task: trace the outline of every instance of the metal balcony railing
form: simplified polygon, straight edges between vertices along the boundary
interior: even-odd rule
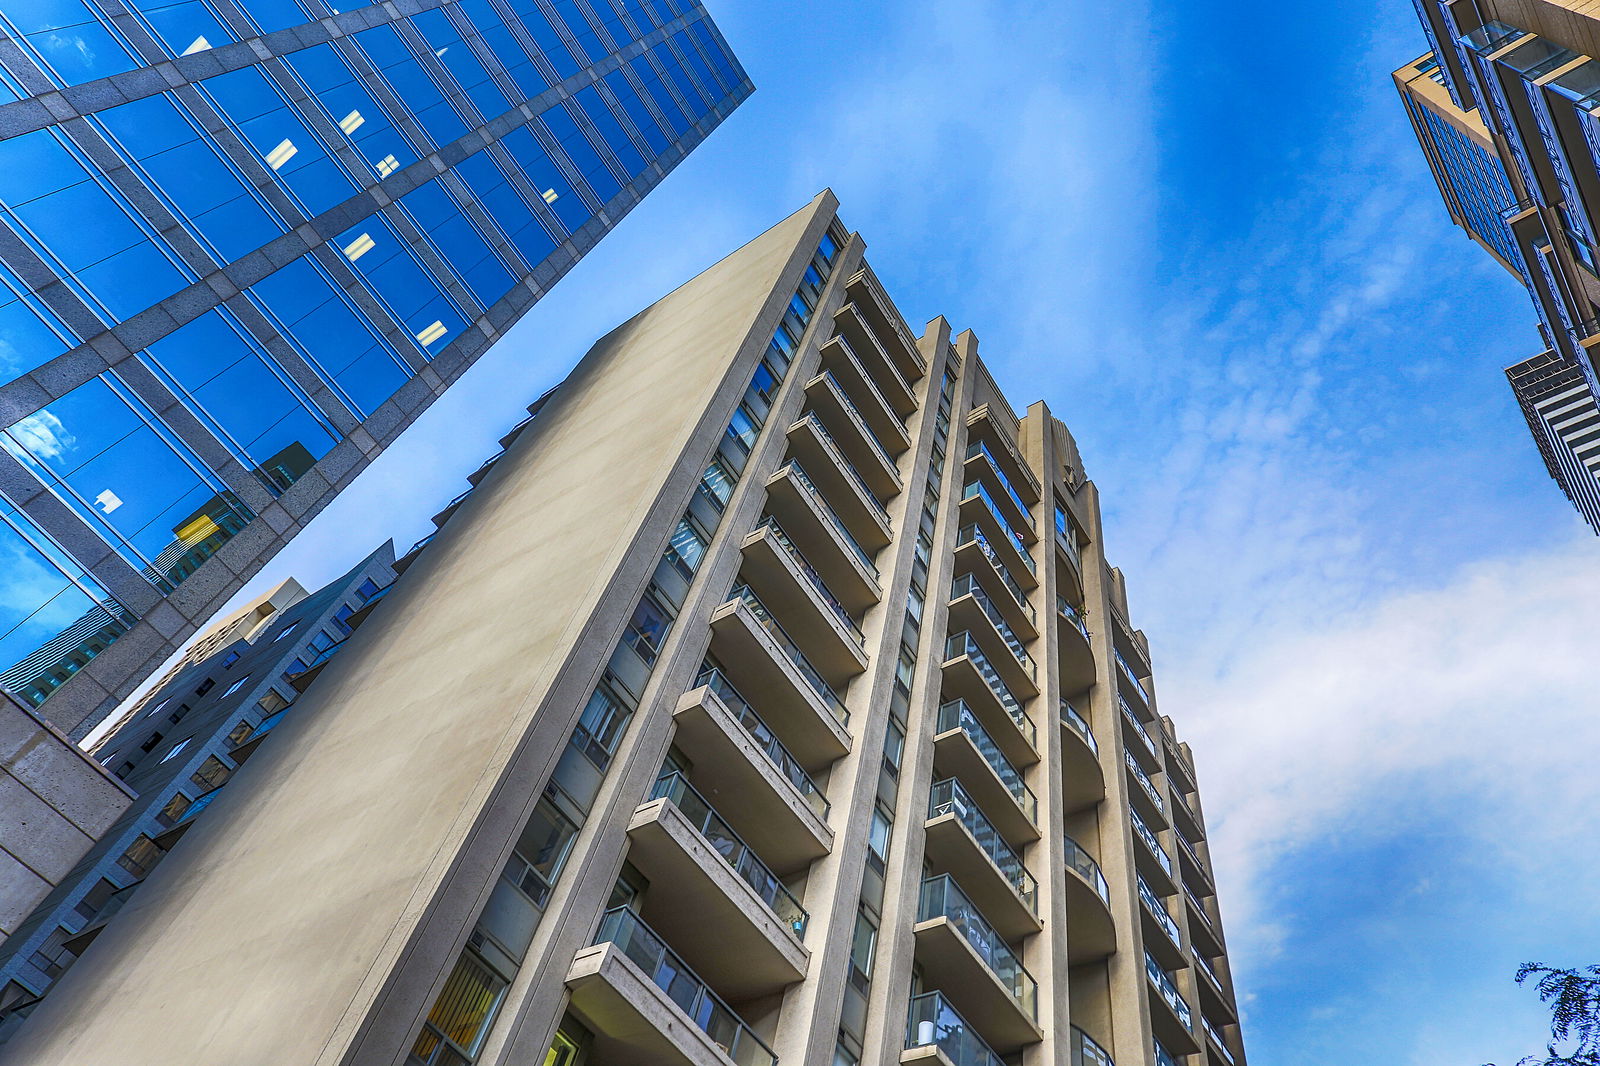
[[[696,681],[696,685],[710,688],[749,735],[762,753],[800,793],[819,816],[826,818],[831,806],[811,777],[720,670],[710,669],[701,672]]]
[[[1165,814],[1165,805],[1154,784],[1130,752],[1125,751],[1125,761],[1146,794],[1158,810]]]
[[[1109,1053],[1074,1024],[1072,1028],[1072,1066],[1114,1066],[1113,1059]]]
[[[821,699],[840,725],[848,725],[849,712],[823,676],[810,662],[803,652],[747,585],[738,585],[730,593],[730,598],[742,601],[762,628],[769,634],[791,661],[808,685]]]
[[[811,480],[797,460],[790,459],[783,469],[787,469],[807,493],[819,506],[848,548],[867,570],[876,577],[879,573],[873,558],[857,541],[826,498]]]
[[[1022,609],[1031,623],[1036,622],[1036,615],[1024,591],[986,537],[975,523],[970,523],[958,530],[957,545],[975,543],[994,569],[1004,585]]]
[[[1036,665],[1025,649],[1021,640],[1006,621],[993,601],[983,589],[974,575],[968,573],[957,577],[952,584],[951,600],[971,595],[986,617],[990,620],[1028,676],[1037,679]]]
[[[1137,878],[1138,894],[1142,903],[1175,946],[1181,949],[1182,943],[1181,933],[1176,923],[1172,918],[1159,898],[1141,876]]]
[[[1158,839],[1139,815],[1136,809],[1130,807],[1129,811],[1135,832],[1152,853],[1163,870],[1170,876],[1172,875],[1172,861],[1160,844]]]
[[[1026,714],[1021,703],[1010,691],[994,666],[986,657],[969,631],[952,634],[947,640],[945,659],[949,661],[965,656],[970,659],[980,676],[1007,714],[1027,736],[1031,745],[1036,747],[1036,729]]]
[[[1037,568],[1022,535],[1016,531],[995,502],[987,487],[982,482],[974,482],[964,486],[961,498],[962,502],[976,498],[981,501],[1022,558],[1023,564],[1031,574],[1036,574]]]

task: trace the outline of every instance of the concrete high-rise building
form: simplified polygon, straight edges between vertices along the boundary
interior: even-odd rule
[[[135,797],[118,805],[78,803],[84,812],[104,811],[84,845],[14,926],[14,934],[0,943],[0,1045],[11,1037],[26,1016],[141,886],[144,878],[203,814],[235,772],[288,713],[298,695],[366,615],[394,578],[392,545],[383,546],[339,579],[311,595],[292,579],[215,626],[186,650],[182,660],[97,744],[92,761],[74,746],[71,751],[104,777],[124,782]],[[0,851],[11,850],[13,840],[37,843],[49,835],[0,818]]]
[[[147,1066],[196,1054],[227,1064],[791,1066],[857,1063],[1245,1066],[1192,755],[1158,707],[1146,638],[1131,626],[1122,576],[1107,560],[1097,498],[1069,432],[1038,403],[1020,421],[982,365],[976,338],[935,319],[918,336],[908,328],[825,195],[605,336],[440,517],[441,529],[397,564],[402,576],[262,747],[7,1048],[29,1066],[78,1066],[113,1053],[118,1066]]]
[[[79,740],[167,658],[751,93],[752,86],[701,4],[688,0],[404,0],[337,7],[328,0],[24,0],[0,4],[0,684]]]
[[[1600,343],[1600,163],[1600,61],[1600,14],[1582,0],[1414,0],[1432,51],[1394,73],[1394,80],[1454,221],[1521,279],[1533,300],[1543,350],[1505,371],[1549,472],[1590,526],[1600,533],[1600,380],[1591,351]]]

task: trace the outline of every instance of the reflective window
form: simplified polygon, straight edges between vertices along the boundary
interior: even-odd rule
[[[484,66],[460,37],[447,17],[436,9],[414,15],[410,21],[422,34],[435,55],[466,92],[484,118],[495,118],[511,108],[510,102],[493,82]]]
[[[639,175],[645,169],[645,161],[625,131],[622,124],[611,111],[594,87],[590,86],[580,90],[573,97],[596,128],[630,177]]]
[[[372,292],[388,306],[393,317],[403,324],[422,352],[430,355],[439,351],[466,326],[468,319],[444,292],[382,216],[376,214],[337,237],[332,244],[367,282]]]
[[[311,91],[311,96],[357,150],[380,179],[416,161],[420,157],[411,143],[395,126],[389,113],[376,102],[333,46],[321,45],[285,56],[284,60]]]
[[[112,375],[105,373],[0,433],[0,444],[58,490],[63,499],[159,587],[182,581],[253,516]]]
[[[671,39],[698,79],[703,93],[709,96],[708,103],[712,103],[723,94],[719,90],[718,81],[706,62],[701,56],[687,35],[686,31],[677,31]]]
[[[93,118],[122,150],[138,162],[160,193],[175,205],[179,214],[191,220],[202,236],[227,260],[237,259],[284,233],[286,228],[259,202],[255,193],[189,121],[170,96],[163,93],[101,112]]]
[[[621,71],[613,71],[605,76],[606,85],[618,100],[635,128],[649,146],[652,156],[661,154],[670,146],[671,137],[664,132],[632,85]]]
[[[194,320],[142,352],[139,359],[154,370],[220,438],[231,444],[239,459],[275,491],[285,490],[336,443],[336,435],[311,411],[309,401],[292,386],[283,370],[251,341],[230,314],[218,308]]]
[[[356,190],[353,182],[335,162],[325,144],[313,134],[260,70],[246,67],[207,80],[200,85],[282,184],[304,204],[309,214],[316,215],[348,198]]]
[[[557,105],[542,113],[539,119],[554,137],[593,190],[602,204],[610,201],[621,189],[621,185],[606,166],[599,154],[580,129],[564,105]]]
[[[188,278],[156,248],[152,240],[114,196],[95,181],[50,129],[0,141],[0,197],[19,224],[61,261],[116,317],[129,318],[188,284]]]
[[[460,9],[467,14],[484,41],[494,53],[525,97],[531,99],[549,87],[549,82],[538,70],[528,52],[504,22],[489,0],[461,0]]]
[[[550,155],[526,128],[517,128],[502,138],[502,143],[569,233],[581,228],[593,214],[560,170]]]
[[[468,127],[448,102],[442,92],[391,26],[379,26],[355,35],[352,39],[359,44],[392,87],[395,94],[413,113],[425,131],[440,145],[448,144],[464,134]]]
[[[30,3],[10,6],[6,13],[27,42],[64,84],[71,85],[134,69],[141,64],[108,28],[98,20],[82,0],[36,0]]]
[[[234,36],[201,0],[137,0],[129,7],[136,7],[144,16],[173,55],[182,56],[204,51],[234,40]]]
[[[247,290],[279,324],[280,332],[293,340],[352,403],[356,415],[366,418],[408,380],[411,372],[310,257],[300,258]]]
[[[740,83],[742,79],[735,70],[725,49],[719,46],[706,21],[702,20],[691,24],[688,29],[689,33],[701,47],[702,55],[708,58],[712,66],[718,75],[725,93],[731,93]]]
[[[513,189],[505,175],[488,152],[480,152],[469,157],[455,168],[456,174],[468,187],[516,248],[530,267],[539,263],[555,248],[556,243],[519,193]]]
[[[669,124],[671,135],[675,138],[687,132],[692,123],[664,85],[655,67],[646,56],[640,56],[630,61],[630,66],[644,84],[647,92]]]
[[[29,519],[5,498],[0,496],[0,684],[35,707],[91,659],[125,632],[136,620],[101,588],[88,573],[42,533]]]
[[[533,0],[511,0],[511,7],[516,12],[543,54],[562,80],[569,77],[587,65],[587,59],[576,58],[563,42],[555,28]]]
[[[603,49],[612,50],[623,47],[633,39],[633,34],[624,25],[620,11],[620,0],[614,3],[607,0],[591,0],[590,6],[595,15],[601,20],[603,32],[601,39]]]
[[[639,36],[647,34],[655,25],[654,21],[647,12],[640,0],[613,0],[613,4],[621,5],[632,19]]]
[[[709,106],[688,75],[682,63],[664,41],[651,49],[650,54],[661,65],[682,97],[685,105],[688,109],[691,120],[696,120],[708,112]]]
[[[8,382],[41,365],[75,343],[70,332],[41,304],[24,294],[26,290],[10,272],[0,265],[0,383]]]
[[[263,34],[306,23],[311,19],[304,10],[293,0],[241,0],[238,6],[256,25]]]
[[[573,0],[551,0],[551,4],[570,32],[577,40],[579,46],[589,62],[596,62],[607,54],[606,50],[600,45],[598,37]]]
[[[429,237],[438,251],[465,282],[483,308],[491,306],[510,289],[516,280],[495,254],[479,231],[463,213],[459,205],[436,178],[403,197],[398,202]]]

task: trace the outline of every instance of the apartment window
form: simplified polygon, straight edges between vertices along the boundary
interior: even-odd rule
[[[686,515],[679,522],[670,539],[665,555],[666,560],[687,579],[692,579],[708,547],[708,539]]]
[[[138,839],[130,846],[118,860],[118,865],[138,879],[144,878],[165,853],[150,837],[141,834]]]
[[[858,1066],[860,1060],[858,1056],[842,1044],[837,1044],[833,1061],[833,1066]]]
[[[159,744],[163,737],[163,734],[159,732],[154,732],[140,746],[141,751],[147,753],[153,750]]]
[[[736,449],[740,455],[747,455],[752,449],[760,431],[759,423],[741,406],[735,412],[726,431],[727,436],[731,438]]]
[[[179,742],[170,749],[161,759],[161,764],[169,761],[183,752],[189,745],[194,737],[191,736]]]
[[[914,587],[908,590],[908,602],[907,617],[913,621],[920,627],[925,604],[924,597],[921,591]]]
[[[253,735],[255,727],[247,721],[240,721],[227,736],[226,740],[230,748],[240,746]]]
[[[631,716],[631,710],[612,695],[608,687],[602,684],[592,694],[574,730],[572,743],[598,767],[604,770]]]
[[[246,676],[235,681],[224,692],[222,698],[226,698],[232,695],[236,692],[248,682],[250,675]]]
[[[74,912],[86,921],[93,920],[111,897],[119,890],[112,882],[102,879],[94,885],[74,907]]]
[[[537,905],[544,906],[570,852],[571,845],[578,832],[578,826],[559,811],[546,795],[537,805],[515,848],[516,854],[506,870],[510,875],[520,859],[526,868],[510,879]]]
[[[868,844],[869,848],[868,863],[881,873],[886,869],[887,852],[892,834],[893,819],[889,813],[880,803],[874,806],[873,818],[869,831]]]
[[[237,651],[230,651],[225,658],[222,665],[225,669],[229,668],[241,658],[241,653]]]
[[[907,694],[911,691],[916,663],[916,653],[914,648],[902,643],[899,657],[896,667],[895,682],[896,686],[904,689]]]
[[[231,769],[223,763],[215,756],[208,756],[201,768],[191,775],[191,780],[203,791],[208,791],[222,785],[231,773]]]
[[[131,761],[124,761],[117,769],[113,775],[119,779],[125,779],[134,768],[134,763]]]
[[[364,604],[380,591],[380,587],[371,579],[365,579],[358,588],[357,595]]]
[[[340,607],[332,617],[331,621],[338,631],[344,634],[348,634],[353,631],[348,623],[349,617],[355,613],[355,608],[346,604]]]
[[[463,1066],[473,1059],[500,1003],[507,983],[469,950],[461,956],[429,1014],[407,1061],[408,1066]]]
[[[161,824],[169,827],[177,823],[192,804],[191,800],[186,796],[180,793],[173,796],[163,808],[158,812],[157,817]]]
[[[891,718],[887,729],[884,748],[884,766],[892,778],[898,778],[905,745],[905,732],[898,722]]]
[[[859,908],[853,932],[850,951],[850,981],[858,990],[864,993],[870,983],[875,945],[878,929],[875,921],[864,908]]]
[[[579,1051],[579,1044],[564,1032],[558,1030],[542,1066],[572,1066],[576,1062]]]
[[[721,459],[714,459],[702,476],[701,487],[710,498],[716,503],[718,510],[723,509],[731,498],[737,479]]]
[[[179,723],[182,719],[191,709],[190,705],[186,704],[180,704],[178,708],[169,716],[169,723],[174,724]]]
[[[264,714],[269,716],[290,705],[290,701],[286,699],[275,690],[270,690],[264,696],[257,701],[257,707]]]
[[[764,360],[757,368],[744,397],[744,405],[752,414],[756,422],[764,422],[771,409],[773,399],[781,380]]]
[[[319,653],[339,642],[336,638],[324,631],[319,631],[316,636],[312,639],[308,647],[314,653]]]
[[[203,696],[213,688],[216,684],[215,679],[207,678],[195,689],[195,695],[199,696]]]
[[[636,652],[646,664],[654,663],[671,623],[671,617],[655,600],[652,596],[646,595],[637,606],[623,635],[622,642]]]
[[[42,946],[29,958],[29,963],[44,973],[51,981],[57,977],[76,960],[75,956],[63,946],[65,941],[74,935],[63,926],[53,930]]]

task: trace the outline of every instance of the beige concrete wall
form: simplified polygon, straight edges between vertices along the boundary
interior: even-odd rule
[[[599,613],[613,638],[629,605],[614,594],[613,579],[641,536],[665,536],[656,506],[688,440],[703,429],[710,403],[819,203],[815,202],[600,340],[566,384],[285,722],[105,935],[30,1021],[4,1061],[79,1066],[98,1061],[154,1066],[195,1059],[238,1066],[395,1060],[398,1033],[418,1019],[465,932],[460,917],[471,905],[451,879],[484,818],[514,819],[537,799],[538,785],[508,795],[499,788],[510,766],[552,765],[582,695],[574,695],[564,717],[537,713],[554,689],[586,692],[600,663],[570,661]],[[461,873],[473,894],[489,891],[493,865]],[[451,903],[449,919],[430,929],[442,900]],[[374,1036],[370,1020],[382,1012],[387,1028]]]
[[[132,803],[135,795],[62,734],[19,703],[0,692],[0,945],[4,942]]]

